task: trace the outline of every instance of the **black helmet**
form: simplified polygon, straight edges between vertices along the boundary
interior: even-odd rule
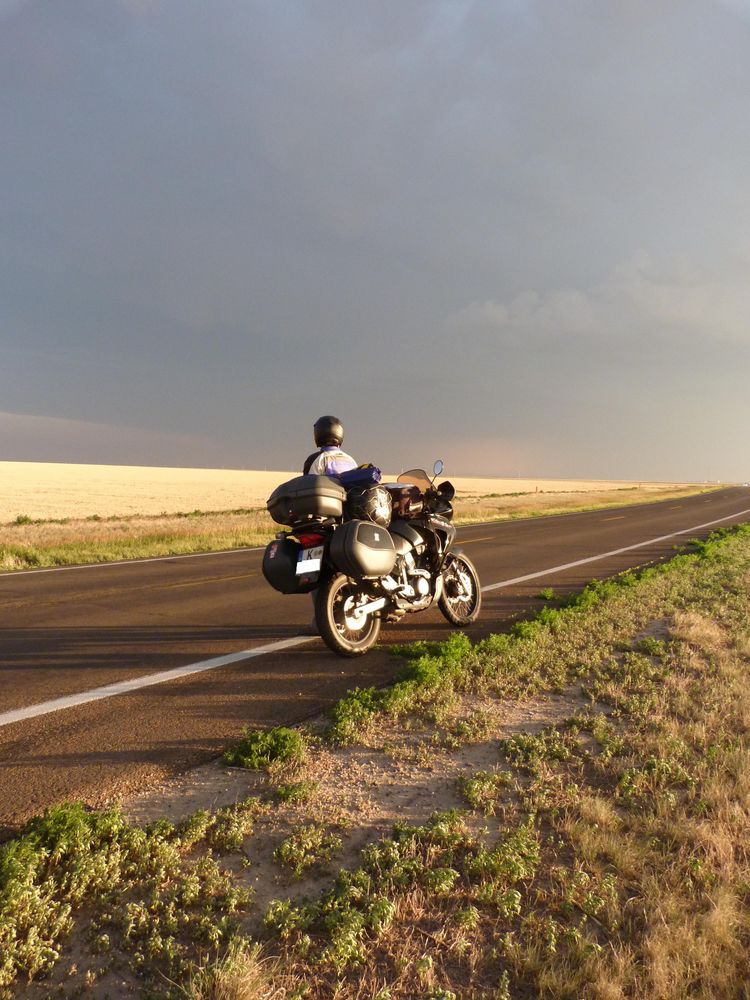
[[[319,418],[314,425],[314,439],[317,446],[322,447],[329,445],[339,446],[343,443],[344,433],[343,426],[337,417],[331,415],[327,415]]]
[[[378,486],[364,488],[352,488],[347,491],[347,516],[352,519],[368,520],[387,528],[390,523],[392,515],[392,499],[390,493],[385,488]]]

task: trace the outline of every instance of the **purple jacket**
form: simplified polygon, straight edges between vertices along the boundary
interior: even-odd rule
[[[324,475],[336,476],[343,472],[356,468],[358,463],[338,446],[325,446],[307,458],[303,467],[303,474]]]

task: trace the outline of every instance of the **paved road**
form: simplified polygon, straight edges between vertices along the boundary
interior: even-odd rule
[[[310,619],[310,598],[278,596],[262,580],[259,550],[0,576],[0,829],[10,829],[51,803],[77,797],[95,805],[151,784],[214,756],[246,726],[296,722],[320,711],[348,688],[385,682],[399,666],[380,649],[352,662],[330,654],[320,641],[295,639],[299,626]],[[541,587],[553,585],[563,592],[643,563],[670,557],[674,547],[690,537],[705,537],[714,527],[750,520],[750,488],[729,488],[708,495],[601,511],[460,528],[459,541],[478,566],[485,591],[483,615],[471,633],[474,638],[499,629],[511,618],[542,605],[535,596]],[[234,654],[237,662],[55,711],[46,703],[117,683],[136,682],[158,673]],[[445,638],[451,629],[437,611],[409,617],[380,634],[383,645],[422,637]],[[284,640],[292,640],[290,648],[278,648]]]

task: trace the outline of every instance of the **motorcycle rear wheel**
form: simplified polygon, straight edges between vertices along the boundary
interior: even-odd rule
[[[438,603],[440,611],[451,624],[465,626],[477,620],[481,607],[481,591],[478,573],[472,562],[464,554],[448,555],[442,574],[443,578],[443,591]]]
[[[358,619],[356,607],[367,603],[372,599],[368,593],[342,573],[332,577],[317,589],[315,597],[315,615],[321,638],[331,650],[341,656],[354,657],[362,655],[374,645],[380,632],[381,622],[378,612]]]

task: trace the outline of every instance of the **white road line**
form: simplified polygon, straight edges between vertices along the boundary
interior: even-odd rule
[[[265,546],[260,547],[244,548],[193,553],[178,554],[160,557],[150,557],[76,565],[48,567],[37,569],[10,571],[0,573],[0,581],[24,575],[81,570],[98,569],[164,561],[180,560],[239,553],[247,553],[263,551]]]
[[[194,674],[223,667],[237,662],[297,646],[311,641],[309,637],[295,637],[231,654],[107,685],[87,691],[51,700],[0,714],[0,727],[60,710],[107,698]]]
[[[506,587],[607,558],[623,553],[644,547],[697,531],[746,514],[750,514],[750,508],[721,518],[685,529],[596,555],[546,569],[490,585],[481,588],[482,592],[487,592]]]
[[[0,714],[0,727],[67,708],[107,698],[194,674],[230,665],[234,663],[305,644],[311,642],[310,637],[294,637],[239,652],[112,684]],[[519,583],[644,547],[682,535],[688,534],[750,513],[748,509],[703,524],[604,553],[483,587],[482,591],[487,592]]]

